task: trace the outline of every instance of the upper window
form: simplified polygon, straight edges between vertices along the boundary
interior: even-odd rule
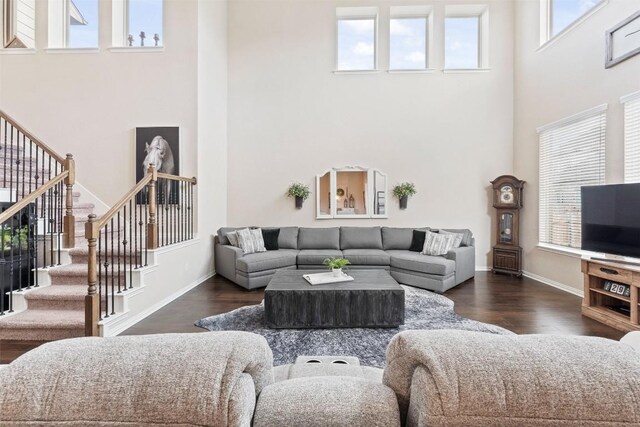
[[[470,5],[457,5],[446,7],[445,30],[445,69],[474,69],[487,68],[488,64],[488,12],[486,6]]]
[[[50,48],[97,48],[99,43],[98,38],[98,0],[56,0],[49,2],[48,11],[49,16],[48,35],[49,35],[48,44]]]
[[[35,0],[0,0],[0,4],[1,8],[0,13],[1,18],[0,23],[2,31],[2,48],[35,48]]]
[[[389,70],[422,70],[428,68],[429,58],[429,45],[430,39],[429,35],[431,14],[430,15],[431,8],[419,6],[400,6],[391,8],[390,31],[390,47]]]
[[[539,242],[580,249],[581,245],[581,186],[605,184],[605,144],[606,122],[606,104],[576,115],[542,127],[538,129],[540,141],[539,156]]]
[[[640,183],[640,92],[635,93],[623,98],[624,108],[624,183]]]
[[[337,58],[336,69],[339,71],[362,71],[375,70],[377,66],[377,8],[367,7],[346,7],[337,9]]]
[[[160,47],[164,45],[163,40],[163,0],[113,0],[113,45],[117,47]]]
[[[587,17],[596,7],[604,4],[608,0],[540,0],[541,45],[545,43]]]

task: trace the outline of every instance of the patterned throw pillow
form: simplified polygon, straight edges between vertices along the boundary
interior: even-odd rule
[[[238,245],[242,250],[244,254],[249,254],[259,252],[267,252],[265,247],[261,229],[250,229],[245,229],[237,231],[237,235]]]
[[[442,230],[441,231],[440,229],[439,234],[447,235],[451,235],[455,236],[454,244],[453,248],[457,248],[460,247],[465,236],[461,233],[455,233]]]
[[[225,234],[225,236],[229,241],[230,245],[235,246],[233,247],[238,247],[238,242],[237,231],[235,231]]]
[[[448,253],[453,247],[456,236],[449,234],[450,235],[444,234],[435,233],[427,231],[426,234],[424,246],[422,254],[435,256],[444,255]]]

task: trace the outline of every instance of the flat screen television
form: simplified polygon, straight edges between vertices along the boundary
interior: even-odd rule
[[[640,184],[620,184],[613,185],[585,186],[581,188],[582,218],[582,250],[640,258]]]

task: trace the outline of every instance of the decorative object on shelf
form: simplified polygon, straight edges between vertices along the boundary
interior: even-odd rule
[[[179,127],[140,127],[136,129],[136,143],[135,148],[136,170],[135,177],[137,183],[146,176],[150,164],[154,165],[158,173],[163,173],[173,175],[180,175],[181,170],[180,165],[180,132]],[[170,182],[163,182],[158,188],[158,196],[162,202],[166,199],[169,204],[176,204],[179,200],[179,181],[172,181]],[[145,203],[146,194],[140,193],[136,199],[140,203]]]
[[[141,47],[144,47],[144,40],[146,37],[146,35],[144,31],[141,31],[139,36],[141,41]]]
[[[621,22],[609,30],[605,32],[606,51],[605,68],[610,68],[640,53],[640,10]]]
[[[519,211],[523,206],[523,187],[526,182],[510,175],[503,175],[491,181],[493,189],[493,207],[497,209],[496,243],[493,247],[493,273],[505,273],[514,275],[518,277],[522,277],[522,249],[519,245]]]
[[[386,218],[386,204],[387,182],[386,175],[376,169],[366,168],[358,166],[344,166],[346,167],[328,169],[316,176],[316,219],[350,218]],[[328,193],[328,197],[324,197]]]
[[[607,325],[624,332],[640,331],[640,266],[618,263],[613,260],[607,261],[583,256],[581,263],[581,270],[584,276],[584,296],[582,304],[582,314]]]
[[[296,209],[301,209],[303,205],[303,201],[307,199],[311,193],[309,188],[310,187],[306,185],[301,183],[294,183],[289,186],[287,192],[287,196],[295,198],[295,205]]]
[[[159,35],[160,34],[155,33],[153,39],[155,42],[155,46],[157,47],[159,43],[160,38]]]
[[[331,269],[334,276],[338,277],[342,275],[342,269],[347,266],[351,264],[349,260],[344,258],[327,258],[323,260],[323,264],[327,266]]]
[[[129,34],[127,38],[129,48],[133,46],[134,38],[132,34]]]
[[[417,191],[414,184],[409,182],[405,182],[395,186],[393,189],[393,194],[399,199],[400,209],[406,209],[407,207],[408,197],[417,194]]]

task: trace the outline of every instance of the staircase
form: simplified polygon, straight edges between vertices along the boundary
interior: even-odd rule
[[[126,195],[98,219],[93,203],[82,203],[82,194],[72,191],[75,180],[75,164],[71,155],[64,157],[57,154],[0,110],[0,202],[9,202],[0,215],[0,340],[47,341],[122,331],[126,326],[129,300],[144,290],[143,277],[155,262],[155,249],[194,239],[194,188],[197,179],[159,173],[151,163],[147,173]],[[138,299],[133,313],[139,313],[144,307]]]

